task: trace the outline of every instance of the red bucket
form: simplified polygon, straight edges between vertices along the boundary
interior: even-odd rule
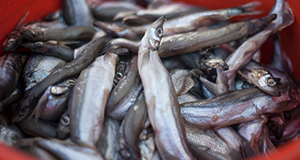
[[[6,35],[10,33],[27,11],[29,13],[24,22],[28,22],[36,20],[42,19],[48,14],[62,7],[60,0],[41,1],[37,0],[24,0],[20,1],[0,0],[0,44],[2,45]],[[292,25],[280,32],[281,42],[282,47],[285,52],[290,58],[292,62],[294,70],[293,74],[298,81],[300,80],[300,71],[296,68],[300,67],[300,63],[296,62],[300,59],[300,55],[298,49],[300,50],[300,40],[297,40],[297,37],[300,38],[300,1],[296,0],[285,0],[288,1],[295,15],[295,21]],[[280,160],[282,159],[289,160],[300,159],[300,140],[298,141],[290,142],[278,148],[278,152],[274,152],[271,156],[272,160],[276,159]],[[236,6],[247,3],[253,0],[232,0],[228,1],[220,0],[180,0],[187,3],[203,6],[210,9],[215,9],[226,8]],[[0,143],[0,160],[29,160],[33,158],[21,152],[6,146]],[[256,17],[261,17],[269,13],[275,1],[265,0],[259,0],[263,4],[256,9],[265,12],[261,15]],[[267,43],[262,50],[262,56],[263,62],[268,63],[271,57],[273,50],[271,43]],[[257,157],[254,159],[265,159],[263,156],[261,157]],[[0,51],[0,55],[4,54],[1,47]]]

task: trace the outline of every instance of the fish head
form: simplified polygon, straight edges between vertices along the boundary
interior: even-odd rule
[[[216,68],[220,67],[222,70],[226,70],[228,69],[228,65],[222,60],[216,57],[211,58],[207,59],[200,63],[199,68],[207,74],[212,75],[216,75],[217,71],[216,73]]]
[[[13,51],[19,48],[17,47],[20,47],[21,43],[19,39],[21,38],[19,37],[20,35],[17,36],[9,37],[6,39],[5,40],[3,43],[2,48],[3,46],[3,50],[4,52]]]
[[[54,99],[66,98],[64,97],[68,96],[76,82],[77,79],[73,78],[70,78],[63,82],[55,85],[49,86],[49,90],[48,88],[45,92],[45,94],[47,90],[48,93],[44,95],[47,96],[51,96],[52,98],[49,99]],[[48,99],[47,97],[46,99]]]
[[[124,61],[120,61],[117,65],[115,74],[115,78],[114,82],[115,80],[117,84],[119,80],[122,80],[120,79],[124,76],[125,70],[127,66],[128,64],[129,66],[129,63]]]
[[[145,36],[144,36],[142,41],[146,42],[147,47],[154,51],[154,50],[158,50],[163,34],[163,26],[165,19],[165,17],[163,16],[159,18],[154,22],[153,22],[147,31],[146,30]]]
[[[21,28],[20,32],[22,36],[26,39],[30,41],[35,41],[35,39],[39,36],[44,34],[40,31],[40,30],[28,27],[24,27],[22,28]]]
[[[252,77],[254,77],[257,82],[259,88],[265,92],[274,96],[280,96],[280,93],[278,89],[278,85],[276,80],[269,71],[268,71],[264,69],[254,69],[256,70],[252,70]]]

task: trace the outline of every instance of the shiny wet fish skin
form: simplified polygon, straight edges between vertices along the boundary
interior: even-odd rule
[[[77,143],[89,146],[93,146],[95,147],[98,142],[103,131],[103,125],[105,113],[105,108],[107,101],[109,95],[113,86],[113,81],[115,74],[115,70],[116,64],[120,57],[112,53],[107,53],[99,57],[87,68],[82,71],[79,76],[73,90],[72,96],[70,99],[70,119],[71,139]],[[100,72],[102,74],[96,74]]]
[[[142,81],[144,88],[144,92],[150,121],[155,133],[155,141],[159,152],[162,159],[195,159],[189,150],[187,144],[185,140],[185,133],[181,116],[179,110],[179,106],[174,88],[170,77],[168,72],[162,63],[158,55],[158,51],[160,44],[161,39],[163,32],[162,26],[164,21],[164,17],[161,17],[153,23],[149,29],[146,32],[142,40],[139,48],[138,61],[138,69],[141,76]],[[157,73],[156,70],[160,70],[160,73]],[[172,140],[169,138],[173,137]]]
[[[274,145],[280,145],[289,140],[297,139],[300,126],[298,112],[300,101],[300,91],[299,84],[290,74],[292,69],[287,65],[288,61],[280,51],[279,43],[275,38],[277,62],[272,62],[274,67],[256,66],[252,64],[251,55],[264,51],[255,45],[260,42],[259,46],[272,34],[290,25],[294,20],[294,16],[287,2],[283,0],[276,0],[273,8],[269,15],[260,19],[254,19],[232,23],[227,19],[237,14],[252,14],[259,13],[253,9],[260,3],[252,2],[235,8],[198,12],[199,7],[165,1],[150,1],[146,10],[137,5],[126,6],[123,2],[100,2],[80,0],[70,0],[70,6],[62,5],[68,26],[60,15],[50,22],[34,22],[21,26],[21,21],[9,37],[9,44],[3,48],[7,51],[16,49],[20,46],[19,42],[24,41],[23,46],[42,47],[43,52],[54,50],[65,45],[71,47],[65,52],[62,47],[56,54],[67,53],[62,57],[70,63],[57,61],[43,66],[39,59],[27,61],[26,83],[18,81],[16,87],[8,88],[19,92],[0,102],[5,105],[1,113],[20,128],[23,137],[39,136],[49,139],[20,139],[12,134],[5,134],[8,127],[3,127],[3,136],[19,148],[42,159],[244,159],[261,153],[268,157],[272,151],[277,151]],[[118,20],[104,18],[105,22],[97,21],[93,24],[87,3],[94,11],[100,8],[110,17],[117,16]],[[80,79],[73,91],[59,84],[71,77]],[[95,72],[88,73],[98,60],[103,57],[114,64],[101,63],[102,68]],[[22,65],[28,54],[35,58],[39,50],[34,51],[21,57]],[[251,53],[249,60],[242,55],[233,56],[237,50],[241,53]],[[194,27],[213,23],[216,19],[221,21],[202,28]],[[58,108],[42,108],[47,103]],[[65,13],[77,8],[84,8],[77,12]],[[167,21],[163,18],[158,14],[166,14]],[[283,73],[275,68],[285,68]],[[205,22],[201,23],[202,19],[200,15],[204,15]],[[128,12],[119,12],[127,7]],[[176,32],[176,35],[162,36]],[[177,16],[185,13],[185,18]],[[80,23],[70,23],[69,19]],[[96,23],[105,31],[97,28]],[[62,107],[68,100],[68,106]],[[98,108],[90,104],[99,104]],[[50,138],[56,138],[64,141],[58,141]],[[118,56],[121,62],[117,66],[118,60]],[[113,89],[116,94],[109,93]],[[132,39],[117,38],[118,36]],[[72,94],[69,100],[67,94]],[[257,41],[251,38],[258,37]],[[229,90],[235,87],[236,91]],[[274,65],[279,62],[281,66]],[[233,84],[228,83],[229,78]],[[281,62],[278,57],[283,57]],[[230,76],[237,73],[236,77]]]

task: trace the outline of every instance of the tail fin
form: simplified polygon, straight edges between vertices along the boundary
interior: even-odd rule
[[[293,23],[295,19],[294,16],[292,9],[290,7],[288,2],[286,2],[284,3],[283,12],[283,21],[279,29],[279,31],[283,29],[284,28],[285,28]]]
[[[14,29],[18,29],[16,28],[20,27],[21,23],[25,20],[29,13],[29,11],[24,14],[24,15],[15,27]]]
[[[263,12],[261,11],[253,10],[260,5],[261,5],[261,2],[257,1],[253,1],[255,2],[251,2],[240,6],[238,7],[241,8],[243,11],[244,12],[240,15],[255,15],[260,14]]]

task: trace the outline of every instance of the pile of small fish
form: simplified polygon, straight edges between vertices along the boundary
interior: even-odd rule
[[[292,76],[292,69],[290,60],[280,48],[280,40],[277,32],[293,23],[294,17],[288,3],[283,0],[276,0],[270,14],[256,20],[248,17],[262,13],[254,9],[261,3],[253,2],[227,9],[211,10],[182,3],[159,0],[148,2],[145,8],[133,3],[120,1],[102,2],[79,0],[62,0],[62,9],[46,16],[44,21],[38,21],[22,24],[23,19],[30,13],[26,13],[19,23],[3,43],[3,51],[8,53],[0,58],[0,96],[1,142],[29,153],[41,159],[146,159],[242,159],[263,154],[267,156],[276,150],[276,146],[298,138],[300,127],[300,85]],[[271,63],[267,65],[260,64],[260,48],[267,39],[273,39],[274,51]],[[243,21],[231,22],[230,17],[241,16]]]

